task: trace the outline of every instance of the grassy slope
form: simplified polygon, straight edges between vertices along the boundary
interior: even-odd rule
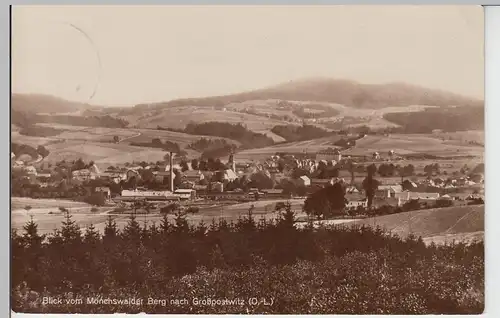
[[[458,238],[468,233],[477,233],[484,232],[484,205],[478,205],[476,206],[462,206],[446,208],[422,210],[377,217],[355,222],[352,224],[365,224],[371,226],[379,226],[401,236],[407,236],[410,232],[410,225],[412,234],[426,238],[439,238],[442,242],[442,238],[448,236]]]

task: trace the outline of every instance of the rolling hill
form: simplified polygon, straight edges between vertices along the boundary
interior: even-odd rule
[[[261,100],[274,99],[298,101],[309,101],[334,103],[357,108],[366,108],[375,109],[392,106],[428,105],[435,106],[447,106],[451,105],[460,106],[480,105],[484,102],[456,94],[402,83],[375,84],[363,84],[352,81],[323,78],[315,78],[292,81],[267,88],[237,94],[200,98],[181,99],[153,104],[144,104],[136,105],[135,109],[142,110],[150,108],[159,109],[167,107],[190,106],[201,106],[218,107],[233,103],[237,103],[252,100]]]
[[[88,104],[70,101],[54,96],[41,94],[11,94],[11,109],[29,114],[44,113],[73,113],[99,106],[93,106]]]

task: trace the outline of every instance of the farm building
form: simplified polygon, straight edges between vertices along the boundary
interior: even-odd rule
[[[405,191],[400,193],[396,193],[395,198],[401,200],[401,202],[403,202],[411,200],[430,201],[434,201],[440,198],[440,194],[438,193],[422,192],[415,192]]]
[[[419,192],[408,192],[408,198],[407,200],[417,199],[426,200],[435,200],[439,198],[441,194],[437,193],[433,193]]]
[[[329,149],[323,150],[321,151],[316,154],[316,161],[320,161],[322,160],[329,161],[333,160],[338,162],[339,161],[342,159],[342,156],[339,150],[335,148],[336,149],[327,148]]]
[[[392,198],[396,197],[396,194],[403,192],[403,187],[400,185],[379,185],[375,195],[377,196],[375,197],[384,197],[388,198],[392,197]]]
[[[347,202],[346,207],[348,209],[355,209],[359,207],[367,208],[367,199],[357,199],[355,200],[351,200]]]
[[[346,205],[346,209],[357,209],[355,208],[361,207],[366,208],[367,206],[367,198],[363,195],[359,193],[351,193],[345,195],[345,199],[347,200]]]
[[[150,191],[130,190],[123,190],[119,199],[123,201],[134,201],[138,200],[157,201],[167,201],[175,199],[178,199],[178,197],[173,197],[173,194],[169,191]]]
[[[192,189],[178,189],[174,191],[174,196],[176,196],[180,198],[182,200],[194,200],[196,197],[196,190]]]

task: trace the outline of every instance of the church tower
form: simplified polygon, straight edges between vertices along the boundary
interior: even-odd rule
[[[231,170],[236,173],[236,167],[234,159],[234,154],[232,151],[229,157],[228,164],[229,165]]]

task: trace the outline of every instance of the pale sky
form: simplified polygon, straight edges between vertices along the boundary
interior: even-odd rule
[[[14,6],[12,21],[12,91],[16,93],[45,93],[72,100],[103,105],[127,105],[183,98],[231,94],[270,86],[291,80],[312,77],[327,77],[353,80],[365,83],[403,82],[450,91],[472,97],[483,99],[484,81],[484,61],[483,48],[484,36],[483,9],[478,6]],[[92,40],[87,38],[70,24],[84,31]],[[96,86],[96,94],[90,98]]]

